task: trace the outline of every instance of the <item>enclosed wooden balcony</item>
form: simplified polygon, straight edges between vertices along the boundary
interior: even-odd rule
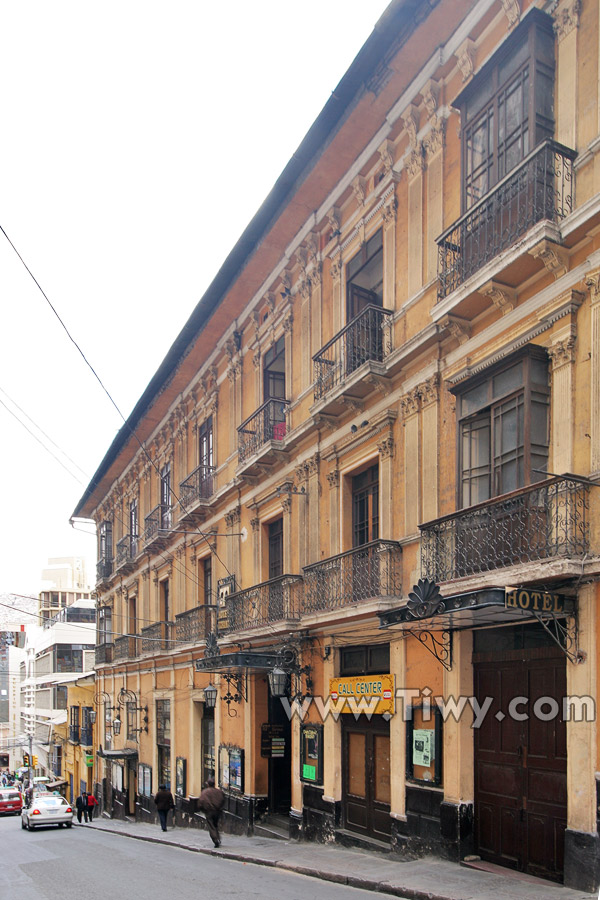
[[[322,560],[303,569],[305,588],[302,613],[332,611],[371,600],[382,598],[399,598],[402,593],[402,555],[401,546],[397,541],[376,540],[335,556]]]
[[[278,577],[232,594],[227,597],[218,613],[219,633],[228,633],[279,625],[298,621],[301,609],[302,589],[302,575],[283,575]]]
[[[424,578],[440,583],[520,564],[568,558],[582,559],[589,552],[589,486],[584,482],[566,475],[551,478],[420,525],[422,545],[421,569]]]
[[[438,304],[456,294],[451,312],[470,320],[493,301],[486,298],[485,284],[491,279],[510,291],[512,285],[522,283],[542,267],[542,254],[536,254],[536,247],[545,237],[554,243],[560,243],[560,223],[573,211],[574,199],[573,163],[577,153],[549,139],[541,143],[517,166],[446,230],[438,239]],[[465,289],[473,275],[486,270],[482,285],[473,283],[471,291]],[[544,221],[550,226],[547,231],[533,230]],[[531,231],[532,241],[522,240]]]
[[[391,323],[392,312],[375,305],[368,305],[357,315],[314,356],[314,398],[317,412],[336,415],[346,410],[348,400],[360,401],[375,389],[378,379],[385,379],[384,357],[390,352],[390,338],[386,336],[386,326]]]

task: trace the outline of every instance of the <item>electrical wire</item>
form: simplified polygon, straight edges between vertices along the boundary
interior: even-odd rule
[[[63,320],[29,267],[8,235],[4,227],[0,224],[0,230],[12,248],[44,298],[70,340],[92,373],[121,419],[130,435],[134,438],[148,462],[160,477],[160,471],[157,464],[152,458],[139,438],[135,430],[131,427],[112,396],[72,335]],[[228,575],[233,576],[215,549],[214,554]],[[169,492],[181,506],[185,507],[169,483]],[[198,528],[196,532],[206,540],[207,539],[202,530]],[[91,484],[98,486],[96,481],[92,479]]]

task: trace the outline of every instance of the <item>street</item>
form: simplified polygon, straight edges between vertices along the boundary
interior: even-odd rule
[[[149,900],[176,897],[181,900],[259,897],[264,900],[373,900],[373,893],[317,880],[272,868],[220,859],[176,848],[132,839],[95,830],[93,825],[80,827],[75,824],[72,829],[50,827],[32,832],[21,830],[19,817],[0,818],[0,897],[4,900],[78,900],[129,900],[133,897]]]

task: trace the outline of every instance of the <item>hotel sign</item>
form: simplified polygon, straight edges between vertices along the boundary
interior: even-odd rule
[[[386,714],[393,715],[395,711],[395,676],[391,674],[365,675],[350,677],[339,677],[330,679],[329,688],[330,697],[338,712],[377,714]]]
[[[547,613],[559,615],[572,615],[574,611],[574,599],[548,592],[513,588],[505,591],[505,608],[510,609],[518,609],[529,612],[540,613]]]

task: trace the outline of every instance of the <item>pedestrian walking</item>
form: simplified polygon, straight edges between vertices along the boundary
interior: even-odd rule
[[[97,800],[93,794],[94,793],[88,793],[87,798],[87,806],[88,818],[90,823],[92,822],[95,808],[99,805]]]
[[[76,801],[76,811],[78,823],[81,824],[82,822],[82,816],[84,819],[84,823],[88,823],[88,813],[87,794],[84,790],[77,798]]]
[[[221,843],[219,831],[219,822],[224,804],[225,798],[223,791],[215,785],[214,777],[207,780],[207,785],[201,793],[198,800],[198,806],[204,812],[210,835],[215,847],[219,847]]]
[[[162,832],[167,832],[167,819],[169,810],[174,809],[175,806],[173,796],[170,790],[168,790],[166,784],[161,784],[158,791],[154,797],[154,801],[156,805]]]

